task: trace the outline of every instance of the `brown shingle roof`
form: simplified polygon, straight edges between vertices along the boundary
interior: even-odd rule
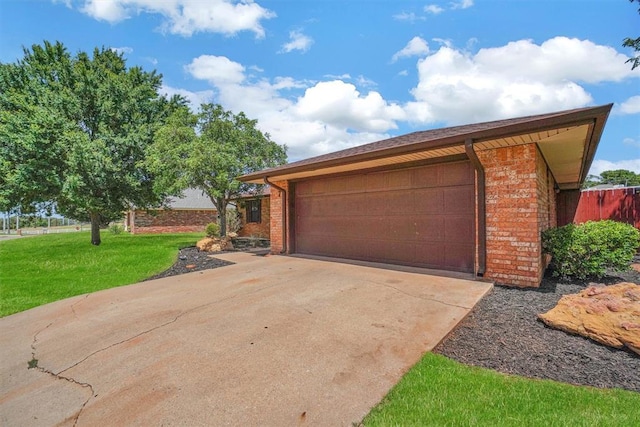
[[[502,120],[436,129],[416,132],[310,158],[294,162],[281,166],[245,175],[238,179],[245,181],[253,181],[263,178],[350,163],[420,150],[459,144],[468,139],[479,141],[493,138],[520,134],[540,130],[592,121],[599,121],[595,127],[597,131],[592,134],[589,146],[598,142],[604,125],[612,104],[583,108]],[[587,160],[590,165],[596,147],[589,154],[592,158]]]

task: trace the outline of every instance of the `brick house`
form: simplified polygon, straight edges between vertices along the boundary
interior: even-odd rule
[[[254,237],[270,239],[270,190],[269,186],[264,186],[263,191],[257,194],[248,194],[237,198],[234,202],[237,210],[241,216],[241,227],[236,234],[241,237]]]
[[[244,182],[271,183],[270,221],[272,253],[315,255],[420,267],[463,273],[515,286],[539,286],[549,260],[541,252],[541,232],[557,225],[557,206],[561,204],[565,211],[577,208],[569,196],[578,191],[588,172],[612,105],[606,105],[462,126],[416,132],[272,168],[240,177]]]
[[[143,210],[139,209],[128,211],[125,217],[125,229],[133,234],[148,233],[165,233],[198,232],[204,231],[207,224],[217,221],[217,211],[210,199],[199,190],[195,189],[188,189],[183,192],[184,197],[172,199],[169,203],[169,209]]]

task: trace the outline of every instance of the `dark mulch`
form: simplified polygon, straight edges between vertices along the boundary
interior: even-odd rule
[[[587,286],[589,282],[571,283],[553,278],[547,275],[539,289],[524,289],[496,286],[434,351],[463,363],[492,369],[509,374],[514,374],[532,378],[549,379],[579,385],[585,385],[603,388],[620,388],[640,392],[640,356],[628,351],[606,347],[588,339],[550,328],[537,319],[537,314],[546,312],[555,306],[562,295],[579,292]],[[640,273],[632,271],[606,277],[598,282],[608,285],[621,282],[630,282],[640,284]]]
[[[177,261],[168,269],[145,280],[150,280],[173,276],[187,273],[221,267],[234,264],[233,263],[216,258],[215,259],[215,254],[211,253],[200,252],[196,247],[188,247],[180,250],[179,252]]]
[[[578,292],[588,286],[589,281],[569,283],[547,276],[539,289],[525,289],[496,286],[434,351],[466,364],[484,367],[507,373],[533,378],[548,379],[579,385],[586,385],[604,388],[620,388],[640,392],[640,357],[631,352],[607,347],[585,338],[549,328],[537,319],[537,315],[553,308],[562,295]],[[179,259],[172,267],[148,280],[225,266],[232,263],[215,258],[215,254],[199,252],[194,246],[180,250]],[[624,281],[640,284],[640,273],[633,271],[603,278],[600,283],[612,284]]]

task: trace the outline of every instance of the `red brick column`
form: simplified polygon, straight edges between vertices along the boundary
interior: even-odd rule
[[[271,252],[275,254],[283,253],[282,252],[284,248],[283,233],[283,222],[284,204],[286,201],[282,192],[273,186],[271,186],[270,201],[270,234]],[[278,181],[273,183],[288,192],[288,181]],[[286,230],[287,234],[284,238],[289,239],[289,230]]]
[[[478,156],[485,169],[486,185],[487,263],[485,277],[510,285],[539,287],[546,263],[542,260],[540,232],[556,223],[554,183],[545,162],[534,143],[517,146],[478,151]]]

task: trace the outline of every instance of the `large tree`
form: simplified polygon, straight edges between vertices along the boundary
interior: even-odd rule
[[[154,144],[148,149],[148,163],[151,169],[158,178],[156,184],[175,193],[188,188],[200,188],[210,199],[217,209],[221,235],[226,235],[226,211],[228,203],[233,199],[242,194],[255,192],[259,186],[238,181],[237,177],[248,173],[282,164],[286,161],[286,147],[277,144],[257,128],[257,121],[247,118],[244,113],[234,114],[223,109],[220,105],[203,104],[198,114],[193,114],[186,108],[182,108],[171,116],[165,125],[157,132]]]
[[[109,49],[94,49],[92,56],[82,51],[72,56],[61,43],[45,43],[24,50],[24,57],[15,63],[0,64],[0,209],[7,210],[18,207],[25,209],[38,203],[53,203],[59,213],[74,219],[91,222],[91,244],[100,245],[100,226],[122,216],[123,212],[132,206],[143,207],[159,206],[166,195],[153,184],[153,176],[144,164],[146,146],[151,144],[155,132],[164,122],[167,117],[182,101],[177,98],[169,100],[158,94],[161,83],[161,75],[134,67],[127,67],[123,56]]]
[[[640,174],[627,170],[619,169],[617,170],[603,171],[599,176],[589,175],[583,187],[588,188],[598,185],[605,184],[631,186],[640,186]]]
[[[623,40],[623,46],[632,48],[635,52],[635,56],[627,60],[626,62],[630,62],[632,65],[632,70],[639,66],[640,66],[640,37],[636,38],[628,37]],[[636,1],[640,2],[640,0],[628,0],[632,3]],[[638,12],[640,13],[640,8],[638,8]]]

